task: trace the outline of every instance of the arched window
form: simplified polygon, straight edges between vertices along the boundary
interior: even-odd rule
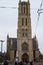
[[[25,6],[24,8],[24,14],[25,12]]]
[[[28,51],[28,45],[25,41],[22,45],[22,51]]]
[[[25,24],[27,25],[27,17],[25,20]]]
[[[24,25],[24,18],[22,18],[22,25]]]
[[[22,35],[23,37],[27,37],[28,36],[28,32],[27,29],[22,29]]]

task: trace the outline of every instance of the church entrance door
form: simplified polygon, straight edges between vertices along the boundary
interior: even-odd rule
[[[28,61],[29,63],[29,57],[27,53],[24,53],[22,56],[22,61],[27,63]]]

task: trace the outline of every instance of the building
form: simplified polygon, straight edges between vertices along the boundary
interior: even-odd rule
[[[40,52],[38,46],[38,42],[36,36],[32,39],[33,51],[33,55],[34,61],[39,61],[40,57],[38,56],[40,56]]]
[[[30,5],[29,0],[27,2],[19,0],[19,4],[18,15],[18,25],[17,34],[17,38],[10,38],[8,34],[7,37],[7,51],[8,57],[10,61],[15,61],[16,59],[17,58],[19,62],[21,61],[25,62],[29,62],[33,61],[37,59],[39,59],[39,53],[38,44],[35,38],[32,39],[31,25],[31,21],[30,12]],[[17,50],[17,54],[16,52]]]
[[[16,57],[17,45],[17,38],[9,38],[9,35],[7,35],[7,52],[8,60],[13,61],[15,61]]]
[[[17,48],[19,56],[19,60],[22,61],[20,60],[25,61],[29,62],[27,61],[33,61],[33,54],[32,41],[32,37],[31,28],[31,24],[30,11],[30,5],[29,0],[27,2],[23,1],[25,2],[21,2],[21,0],[19,1],[19,5],[18,18],[18,24],[17,37]]]
[[[6,58],[6,53],[4,52],[5,53],[0,52],[0,62],[4,62],[2,61],[6,60],[7,56]]]

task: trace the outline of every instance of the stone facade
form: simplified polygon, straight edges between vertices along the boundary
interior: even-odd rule
[[[40,58],[39,59],[40,54],[38,46],[38,42],[36,36],[32,39],[33,51],[33,55],[34,61],[38,61]]]
[[[7,53],[8,53],[9,59],[10,61],[15,61],[16,60],[16,57],[20,63],[20,61],[23,61],[23,62],[31,62],[31,61],[34,61],[34,57],[36,59],[36,58],[39,58],[39,50],[38,50],[38,45],[37,45],[37,42],[36,43],[32,41],[34,41],[34,39],[32,39],[32,32],[31,31],[30,3],[29,3],[29,0],[27,2],[24,1],[22,2],[21,0],[19,1],[19,9],[18,9],[18,29],[17,29],[17,38],[11,38],[7,35]],[[16,50],[18,53],[16,54]],[[35,47],[35,46],[37,46]],[[35,50],[34,49],[35,49]],[[17,57],[18,56],[18,57]]]
[[[22,61],[22,55],[26,53],[28,55],[28,61],[33,61],[32,34],[31,32],[30,4],[29,1],[26,2],[22,2],[21,1],[19,2],[19,10],[18,10],[17,50],[18,50],[18,55],[19,55],[19,61]],[[24,44],[25,47],[25,44],[27,44],[28,49],[22,49],[22,46]],[[26,60],[23,60],[26,61]],[[26,59],[24,58],[24,59]]]
[[[8,60],[13,61],[15,61],[16,57],[17,45],[17,38],[10,38],[8,34],[7,36],[7,50]]]

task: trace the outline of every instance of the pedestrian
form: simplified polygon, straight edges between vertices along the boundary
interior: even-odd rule
[[[20,65],[23,65],[23,62],[21,60]]]
[[[5,60],[3,65],[8,65],[8,62],[6,61]]]
[[[39,63],[38,65],[40,65]]]
[[[15,65],[17,65],[17,62],[15,62]]]
[[[32,61],[31,63],[30,61],[30,65],[33,65]]]

